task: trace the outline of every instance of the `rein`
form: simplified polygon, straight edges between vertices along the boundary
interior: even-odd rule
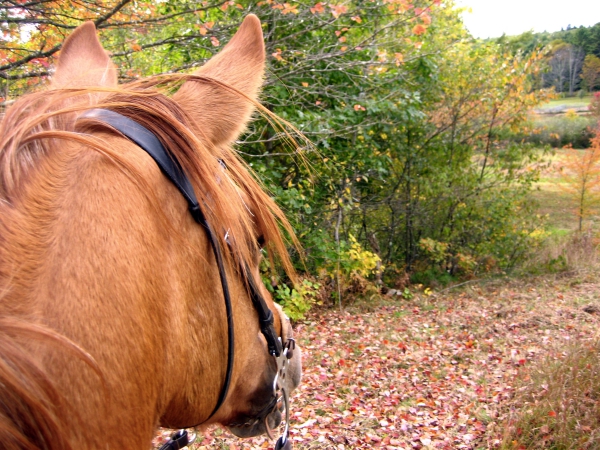
[[[95,109],[84,112],[80,117],[97,120],[112,127],[137,145],[151,156],[162,171],[175,186],[187,201],[189,210],[194,220],[206,230],[218,267],[226,310],[228,331],[228,354],[226,375],[215,407],[205,422],[215,415],[226,399],[230,385],[233,370],[234,348],[234,327],[230,293],[222,254],[215,235],[200,206],[191,183],[176,158],[168,152],[156,136],[146,128],[131,118],[107,109]],[[281,390],[287,416],[289,417],[288,394],[282,386],[288,359],[292,356],[294,341],[290,339],[284,346],[274,330],[273,313],[268,307],[247,265],[241,268],[254,307],[257,312],[261,331],[266,340],[269,353],[276,359],[277,371],[273,384],[275,395]],[[276,448],[291,448],[291,443],[288,438],[288,417],[287,417],[284,435],[277,442]],[[174,445],[166,448],[178,449],[183,447],[181,432],[177,432],[177,439],[171,439]],[[230,246],[230,242],[225,235],[225,242]],[[270,437],[270,431],[267,424],[267,430]]]

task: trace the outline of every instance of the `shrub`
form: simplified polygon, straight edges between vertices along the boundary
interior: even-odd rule
[[[277,286],[273,291],[275,301],[280,304],[288,317],[293,321],[301,320],[314,304],[318,304],[322,303],[318,299],[318,294],[321,287],[320,283],[304,279],[297,288],[291,288],[284,284]]]
[[[561,148],[567,146],[571,146],[574,148],[588,148],[593,134],[593,129],[596,121],[593,117],[587,116],[577,115],[573,110],[567,114],[563,115],[545,116],[536,116],[533,120],[532,126],[533,130],[530,134],[518,136],[520,139],[538,145],[549,145],[556,148]]]
[[[600,119],[600,92],[596,92],[592,98],[588,107],[591,113],[595,118]]]
[[[555,236],[557,235],[548,236],[540,247],[539,251],[533,252],[528,260],[524,263],[522,268],[523,272],[535,274],[548,273],[557,273],[569,271],[597,271],[600,262],[598,252],[598,241],[591,232],[573,232],[566,235]]]

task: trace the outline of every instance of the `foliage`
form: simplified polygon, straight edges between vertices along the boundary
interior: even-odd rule
[[[580,115],[571,110],[570,114],[560,115],[533,115],[530,121],[531,128],[516,137],[517,142],[527,142],[539,146],[550,146],[556,148],[561,148],[568,146],[578,149],[588,148],[590,145],[590,141],[593,136],[593,126],[596,120],[590,116]]]
[[[582,69],[581,78],[583,79],[586,89],[591,92],[598,87],[600,87],[600,58],[592,54],[586,55]]]
[[[538,156],[528,145],[515,145],[511,137],[525,129],[527,112],[548,95],[534,89],[533,76],[539,71],[544,55],[540,53],[512,56],[499,45],[473,41],[465,30],[454,3],[437,0],[355,0],[347,2],[320,2],[305,0],[293,3],[264,0],[259,2],[117,1],[90,2],[85,12],[70,4],[64,12],[54,3],[43,3],[37,12],[22,14],[36,28],[26,43],[17,42],[22,25],[12,19],[5,25],[12,30],[12,59],[6,73],[5,89],[11,97],[25,89],[19,80],[34,80],[36,75],[48,75],[31,65],[36,58],[51,64],[42,54],[54,49],[47,44],[85,18],[93,18],[101,30],[101,39],[116,60],[123,80],[149,74],[193,69],[222,47],[246,13],[255,13],[262,19],[268,67],[262,101],[268,109],[293,124],[315,144],[289,152],[288,139],[261,116],[255,120],[237,148],[290,217],[306,251],[304,263],[297,257],[297,269],[315,274],[321,269],[323,285],[333,278],[340,301],[344,290],[363,290],[367,284],[385,278],[384,268],[401,267],[404,273],[439,271],[453,277],[470,277],[479,272],[508,269],[521,259],[537,226],[528,217],[525,194],[538,175],[527,168]],[[424,239],[447,244],[443,264],[433,259],[419,243]],[[282,288],[281,296],[291,301],[295,294]]]
[[[501,45],[513,54],[529,54],[543,48],[548,50],[547,61],[547,68],[536,76],[536,84],[542,87],[555,86],[557,92],[572,95],[580,88],[591,90],[595,89],[596,81],[597,63],[594,57],[600,57],[600,22],[590,27],[568,27],[560,31],[535,33],[529,31],[516,36],[504,36],[491,40]],[[584,80],[583,86],[579,85],[580,79]]]
[[[561,185],[572,197],[576,206],[575,213],[578,219],[578,231],[583,232],[583,222],[596,212],[600,201],[600,130],[597,131],[590,148],[582,151],[567,148],[562,163],[563,179],[565,183]]]
[[[589,107],[588,107],[590,112],[595,119],[599,121],[599,127],[600,125],[600,92],[596,93],[595,93],[590,102]]]
[[[321,286],[319,283],[304,279],[299,286],[292,288],[284,284],[277,286],[274,290],[274,298],[276,302],[280,304],[288,317],[294,322],[303,319],[312,306],[321,302],[318,299],[318,292]]]

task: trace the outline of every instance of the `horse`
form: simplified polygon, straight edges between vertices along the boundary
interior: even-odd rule
[[[260,106],[257,100],[264,73],[265,53],[260,20],[250,14],[224,49],[193,74],[155,77],[118,85],[116,67],[101,45],[93,22],[83,23],[64,42],[49,88],[20,97],[5,113],[0,128],[0,441],[5,449],[149,449],[158,426],[177,428],[222,424],[240,438],[265,434],[280,424],[289,393],[300,384],[301,349],[294,350],[291,324],[261,282],[259,264],[264,255],[293,271],[286,250],[292,231],[284,215],[231,146]]]

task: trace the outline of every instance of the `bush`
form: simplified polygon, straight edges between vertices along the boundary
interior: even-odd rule
[[[589,106],[588,107],[591,113],[596,119],[600,119],[600,92],[596,92],[592,98],[592,99]]]
[[[571,146],[574,148],[589,148],[590,144],[590,140],[593,136],[593,129],[596,121],[593,117],[578,115],[572,110],[564,115],[542,116],[536,116],[533,121],[532,125],[533,131],[528,135],[519,137],[525,141],[538,145],[549,145],[556,148],[561,148],[567,146]]]
[[[566,235],[555,236],[557,235],[548,236],[540,247],[539,251],[532,253],[530,258],[525,262],[522,268],[524,273],[538,274],[547,273],[557,273],[571,271],[585,272],[591,270],[595,272],[600,264],[598,252],[598,241],[591,232],[573,232]]]
[[[281,305],[285,313],[293,322],[304,318],[306,314],[314,304],[320,304],[318,297],[318,293],[321,286],[319,283],[304,279],[300,285],[295,288],[291,288],[284,284],[272,289],[275,301]]]

